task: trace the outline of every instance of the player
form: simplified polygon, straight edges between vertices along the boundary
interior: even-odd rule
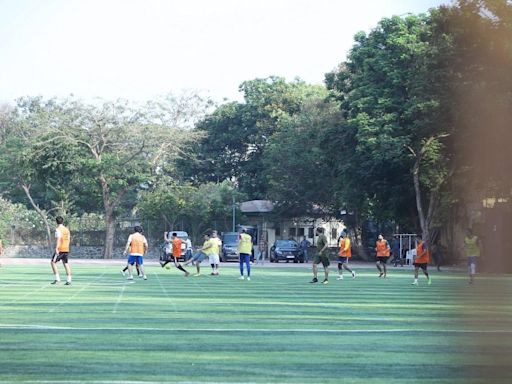
[[[144,280],[147,280],[147,277],[144,271],[143,262],[143,258],[147,252],[148,248],[148,244],[147,240],[143,234],[142,227],[138,226],[134,226],[134,232],[128,238],[125,249],[124,254],[125,256],[128,255],[128,268],[129,276],[126,278],[129,280],[133,280],[132,268],[135,263],[138,264]]]
[[[327,238],[324,234],[324,228],[317,228],[316,233],[318,237],[317,240],[317,247],[318,251],[313,260],[312,270],[313,272],[313,280],[309,283],[317,283],[318,281],[317,277],[318,269],[318,264],[322,263],[324,269],[324,273],[325,277],[322,283],[324,284],[328,284],[328,279],[329,271],[328,267],[330,263],[327,251],[328,246],[328,242]]]
[[[239,279],[244,281],[244,263],[246,264],[247,274],[247,280],[249,281],[251,280],[250,275],[251,271],[250,266],[250,258],[253,245],[252,242],[252,237],[248,234],[246,229],[244,227],[239,237],[238,247],[239,259],[240,275]]]
[[[390,255],[390,247],[388,242],[384,238],[382,234],[379,234],[375,249],[376,251],[376,255],[377,259],[376,266],[380,273],[379,278],[381,277],[386,278],[387,274],[386,264],[388,259]]]
[[[340,245],[339,243],[340,249],[338,259],[338,271],[339,275],[337,280],[343,280],[343,269],[347,270],[352,274],[352,278],[356,278],[356,273],[347,266],[348,261],[351,257],[351,244],[350,240],[348,236],[345,232],[342,232],[340,238],[341,236]]]
[[[62,261],[67,276],[65,285],[71,285],[72,279],[71,271],[70,267],[68,263],[68,257],[70,249],[70,232],[68,228],[63,225],[64,220],[61,216],[57,216],[56,219],[57,227],[55,232],[56,242],[55,252],[54,253],[51,260],[51,267],[54,274],[54,281],[50,284],[57,284],[60,282],[60,278],[59,273],[57,267],[57,262]]]
[[[464,248],[468,263],[469,284],[474,284],[474,279],[476,272],[476,268],[477,260],[480,255],[481,243],[479,238],[474,234],[470,228],[468,228],[467,233],[464,240]]]
[[[420,267],[428,280],[428,285],[431,285],[432,281],[428,273],[427,268],[430,258],[430,254],[426,242],[422,240],[422,239],[419,235],[417,238],[418,243],[416,247],[416,256],[414,262],[415,271],[414,272],[414,280],[412,285],[418,285],[418,274]]]
[[[211,238],[212,242],[212,247],[210,255],[209,253],[210,264],[212,268],[212,272],[211,275],[217,276],[219,275],[220,257],[220,253],[222,249],[222,242],[218,236],[217,230],[213,230]]]
[[[181,270],[185,273],[185,277],[188,277],[190,273],[182,267],[180,263],[178,262],[178,258],[181,257],[182,241],[177,237],[177,233],[173,232],[171,236],[172,236],[172,238],[170,242],[172,249],[172,251],[171,256],[172,260],[168,260],[164,262],[160,261],[160,264],[163,268],[164,266],[172,261],[177,269]]]
[[[211,252],[212,248],[211,238],[211,234],[212,233],[208,232],[204,234],[204,242],[202,247],[196,250],[199,251],[190,259],[185,262],[184,265],[192,264],[196,266],[197,273],[193,275],[195,277],[200,276],[200,263],[208,257],[208,253]]]

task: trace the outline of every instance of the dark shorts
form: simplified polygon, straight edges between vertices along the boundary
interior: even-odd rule
[[[348,259],[350,258],[343,256],[339,256],[338,255],[337,260],[339,263],[344,263],[348,262]]]
[[[475,264],[476,266],[477,262],[478,257],[476,256],[470,256],[468,258],[467,257],[468,265]]]
[[[428,263],[414,263],[414,265],[416,268],[420,268],[425,271],[427,270]]]
[[[382,262],[380,263],[386,264],[389,258],[388,256],[377,256],[377,261]]]
[[[54,253],[51,260],[52,260],[52,262],[56,263],[60,261],[61,261],[65,264],[69,263],[68,262],[68,252],[62,252],[58,254]]]
[[[321,263],[324,267],[328,267],[330,264],[329,258],[328,255],[320,255],[316,254],[313,260],[313,264],[319,264]]]

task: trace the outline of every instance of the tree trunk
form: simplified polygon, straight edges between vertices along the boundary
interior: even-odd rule
[[[51,253],[53,248],[51,231],[50,227],[50,223],[48,221],[47,214],[45,210],[40,209],[40,207],[36,204],[31,195],[30,190],[30,186],[25,184],[22,184],[21,186],[35,211],[36,211],[43,221],[46,229],[47,244],[49,252]]]
[[[115,230],[115,218],[112,211],[106,210],[105,222],[106,226],[105,241],[103,256],[104,259],[111,259],[113,254],[113,250]]]

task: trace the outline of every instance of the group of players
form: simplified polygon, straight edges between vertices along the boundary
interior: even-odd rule
[[[182,253],[182,240],[178,237],[176,232],[165,233],[164,238],[166,245],[166,259],[159,262],[162,268],[171,262],[188,277],[190,273],[183,267],[190,264],[194,265],[197,271],[193,276],[201,276],[200,265],[207,258],[212,269],[211,276],[219,276],[220,256],[222,244],[215,229],[205,232],[203,246],[198,248],[196,253],[182,264],[178,263]],[[145,280],[147,279],[144,269],[144,257],[148,250],[148,243],[141,226],[135,226],[134,231],[128,238],[123,255],[128,256],[126,268],[122,270],[123,277],[128,272],[127,280],[133,280],[133,268],[135,267],[139,276]],[[64,219],[59,215],[56,219],[57,225],[55,234],[56,238],[56,248],[51,260],[51,265],[54,276],[53,284],[57,284],[61,281],[57,266],[58,261],[62,261],[66,274],[66,285],[71,285],[72,280],[71,269],[68,262],[68,257],[70,245],[70,230],[63,225]],[[323,284],[328,284],[330,259],[328,248],[328,241],[322,227],[316,229],[318,253],[314,256],[312,266],[313,278],[310,283],[318,283],[318,265],[322,264],[324,271],[324,277]],[[240,280],[250,280],[251,276],[250,256],[253,244],[251,236],[242,228],[239,239],[238,246],[240,273]],[[414,280],[412,285],[418,285],[418,276],[420,268],[427,279],[427,284],[431,286],[432,280],[428,272],[428,264],[430,260],[430,253],[426,242],[418,235],[414,265]],[[473,284],[476,271],[476,261],[480,255],[480,239],[469,230],[464,242],[464,246],[468,261],[469,282]],[[343,270],[350,272],[353,278],[357,277],[355,272],[347,265],[352,256],[350,239],[345,232],[340,235],[338,260],[338,280],[343,280]],[[387,272],[386,265],[391,253],[391,249],[388,242],[381,233],[377,239],[375,248],[377,260],[376,265],[379,272],[379,278],[387,278]],[[244,276],[244,264],[246,268],[246,276]]]

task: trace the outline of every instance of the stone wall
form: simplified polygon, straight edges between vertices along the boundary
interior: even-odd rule
[[[51,253],[46,246],[8,246],[5,247],[3,256],[13,258],[51,258]],[[85,246],[72,246],[70,253],[70,259],[102,259],[103,247]],[[152,259],[158,259],[160,255],[160,249],[150,249],[145,258]],[[113,259],[126,258],[123,255],[124,248],[114,248]]]

